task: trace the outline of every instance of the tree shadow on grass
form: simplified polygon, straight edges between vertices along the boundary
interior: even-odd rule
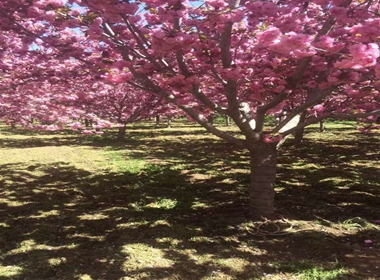
[[[51,146],[73,146],[84,145],[96,147],[108,147],[115,150],[122,149],[125,145],[132,144],[138,145],[137,141],[159,137],[173,136],[176,137],[187,137],[194,134],[195,129],[197,134],[205,137],[209,137],[208,132],[198,126],[193,124],[189,124],[171,128],[153,129],[153,126],[129,126],[127,129],[125,140],[117,140],[117,129],[105,129],[103,135],[86,135],[82,134],[78,131],[69,130],[57,131],[39,131],[23,129],[19,129],[2,131],[2,135],[7,136],[0,139],[0,148],[29,148]],[[187,130],[189,127],[192,131]]]
[[[192,268],[185,260],[189,258],[185,250],[196,250],[197,246],[205,246],[191,240],[198,236],[208,238],[217,229],[229,234],[223,227],[226,223],[216,226],[211,213],[219,207],[217,202],[209,203],[214,205],[211,210],[206,209],[196,210],[192,207],[195,201],[205,199],[204,186],[191,184],[180,171],[167,168],[151,167],[138,174],[128,173],[121,174],[109,173],[99,175],[75,168],[64,163],[50,165],[34,165],[31,169],[41,175],[36,176],[21,164],[11,164],[1,166],[0,176],[4,187],[1,196],[0,212],[2,217],[1,262],[3,267],[15,266],[13,279],[74,279],[87,275],[95,279],[120,279],[131,274],[132,279],[162,279],[173,274],[178,274],[181,279],[187,279],[189,271],[196,278],[201,277],[207,267],[194,261]],[[231,253],[246,257],[250,254],[235,251],[231,245]]]
[[[291,148],[284,152],[284,156],[280,158],[280,163],[278,173],[278,182],[282,190],[278,192],[278,199],[286,210],[293,208],[296,218],[313,219],[313,215],[316,214],[334,221],[344,220],[354,216],[364,217],[371,221],[379,219],[380,214],[380,169],[379,138],[356,134],[357,142],[343,140],[331,142],[325,141],[311,142],[306,139],[303,147]],[[315,206],[314,211],[303,211],[303,209],[310,209],[310,204]],[[297,197],[302,199],[295,202],[291,197]]]
[[[298,227],[284,235],[271,234],[263,236],[250,230],[247,221],[246,185],[248,181],[247,155],[231,146],[214,140],[202,135],[196,142],[187,141],[190,133],[181,133],[166,143],[148,133],[137,134],[118,145],[108,144],[110,149],[126,149],[128,157],[147,159],[150,163],[140,171],[119,173],[106,172],[94,174],[62,162],[46,165],[34,164],[28,166],[22,163],[0,166],[0,183],[2,187],[0,197],[1,234],[0,245],[1,250],[0,271],[0,279],[86,279],[255,279],[270,278],[269,274],[294,275],[319,275],[317,279],[363,279],[380,276],[376,263],[378,258],[379,231],[375,228],[365,227],[360,231],[334,230],[335,222],[358,216],[371,221],[378,217],[378,175],[376,166],[366,165],[354,168],[338,157],[338,153],[358,161],[374,160],[375,143],[366,142],[364,151],[349,143],[309,143],[308,148],[289,150],[280,160],[277,200],[278,210],[286,218],[320,223],[310,228]],[[98,147],[108,143],[94,141],[89,144]],[[300,161],[297,169],[293,162],[296,157]],[[341,265],[354,271],[340,270]],[[365,244],[364,240],[371,240],[373,244]],[[345,225],[356,227],[357,222]],[[325,167],[310,166],[316,163]]]
[[[38,137],[30,137],[25,139],[15,138],[0,139],[0,148],[18,148],[22,149],[29,148],[43,147],[52,146],[76,146],[80,145],[83,141],[79,140],[78,137],[62,136],[57,137],[44,138]]]
[[[0,166],[2,190],[0,208],[1,222],[1,269],[8,268],[8,275],[2,279],[82,279],[142,279],[219,279],[251,279],[263,277],[264,273],[302,273],[318,266],[321,271],[336,271],[336,261],[331,255],[336,252],[341,256],[355,253],[355,248],[346,244],[346,240],[317,231],[301,231],[285,236],[261,236],[249,234],[244,227],[246,206],[245,194],[234,190],[227,183],[223,188],[212,179],[205,178],[195,182],[189,174],[165,165],[150,165],[138,172],[92,174],[86,170],[79,169],[62,162],[53,164],[26,166],[21,163]],[[344,277],[348,273],[343,271],[337,275]]]

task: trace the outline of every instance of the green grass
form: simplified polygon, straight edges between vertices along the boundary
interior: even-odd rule
[[[69,131],[52,133],[0,128],[0,279],[70,280],[75,279],[275,279],[380,279],[380,227],[375,221],[380,220],[379,134],[364,135],[356,132],[353,122],[327,122],[327,132],[319,133],[316,126],[308,128],[304,146],[291,148],[287,143],[279,153],[278,176],[276,186],[277,211],[284,218],[277,221],[264,223],[252,223],[247,220],[247,186],[249,178],[248,157],[244,151],[240,151],[208,134],[202,128],[183,122],[174,122],[172,128],[153,129],[153,124],[138,124],[129,127],[125,141],[116,141],[116,132],[111,130],[100,136],[83,136]],[[238,133],[234,126],[223,129]],[[217,124],[224,126],[222,119]]]

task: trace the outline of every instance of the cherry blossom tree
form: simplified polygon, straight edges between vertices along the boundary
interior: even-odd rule
[[[148,93],[146,93],[127,84],[107,84],[99,81],[91,84],[86,90],[78,91],[77,95],[78,97],[73,105],[74,107],[79,108],[85,111],[86,118],[92,120],[95,118],[102,120],[107,120],[118,127],[118,139],[122,141],[125,137],[126,125],[155,115],[157,111],[156,106],[161,103],[161,99],[159,96]],[[100,124],[95,124],[96,129]]]
[[[115,84],[126,84],[148,93],[160,96],[183,111],[211,133],[248,151],[251,159],[250,207],[253,217],[271,217],[274,212],[274,185],[276,177],[277,150],[285,137],[325,118],[339,119],[360,118],[373,124],[380,112],[379,78],[380,72],[378,39],[380,35],[379,2],[370,0],[261,1],[217,0],[198,1],[170,0],[121,1],[77,0],[41,0],[31,1],[17,0],[17,5],[2,3],[1,16],[3,33],[12,33],[20,42],[20,50],[30,49],[32,43],[38,44],[41,49],[51,49],[61,62],[73,60],[80,62],[84,73],[102,78]],[[211,124],[206,117],[211,111],[231,117],[241,132],[241,137],[237,137]],[[266,116],[280,112],[284,107],[293,108],[276,127],[269,127]],[[301,116],[299,123],[291,126],[287,125],[297,116]],[[312,113],[306,119],[306,112]]]

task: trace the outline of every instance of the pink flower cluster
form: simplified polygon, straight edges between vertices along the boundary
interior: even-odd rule
[[[235,68],[221,68],[221,66],[218,70],[218,71],[222,78],[226,79],[227,80],[229,79],[237,81],[238,80],[242,78],[242,74],[240,73],[239,69]]]
[[[198,78],[195,76],[187,77],[187,78],[183,75],[178,75],[168,79],[163,83],[168,86],[174,90],[181,93],[188,92],[192,90],[194,85],[199,84]]]
[[[188,34],[180,32],[170,33],[160,29],[153,33],[152,47],[156,53],[164,55],[181,50],[186,51],[190,50],[197,41],[198,36],[195,34]]]
[[[318,41],[314,42],[313,44],[315,47],[328,52],[326,52],[323,54],[327,56],[331,55],[334,55],[342,49],[344,48],[344,44],[340,43],[335,41],[335,39],[329,36],[321,36]]]
[[[274,4],[276,3],[270,3],[272,2],[267,3],[260,1],[254,1],[246,4],[246,8],[250,11],[252,17],[260,18],[261,17],[272,17],[276,15],[279,9],[279,5]]]
[[[344,59],[335,63],[334,66],[338,68],[348,68],[359,69],[376,65],[377,59],[380,55],[379,46],[375,43],[371,43],[369,44],[355,44],[349,47],[349,50],[351,57],[350,59]]]
[[[35,1],[34,6],[38,7],[39,8],[44,8],[49,5],[55,8],[58,8],[64,6],[66,4],[66,0],[37,0],[39,1]]]
[[[120,84],[124,83],[133,79],[133,74],[129,73],[131,72],[126,72],[122,70],[116,69],[111,69],[113,70],[109,73],[106,73],[106,74],[102,76],[108,83],[116,84]]]
[[[88,36],[93,39],[97,39],[101,37],[102,36],[104,31],[103,30],[101,26],[102,22],[103,24],[103,19],[100,17],[99,17],[94,20],[94,21],[90,26],[88,32]]]
[[[258,43],[258,48],[267,48],[271,50],[287,56],[293,57],[298,59],[304,57],[313,55],[317,52],[312,48],[310,48],[313,41],[313,37],[309,35],[294,33],[296,32],[289,32],[284,34],[276,27],[271,27],[266,30],[262,32],[257,35]]]
[[[264,134],[263,141],[266,143],[277,143],[283,139],[283,136],[281,135],[273,135],[275,136],[267,134],[265,136]]]
[[[350,29],[350,33],[355,37],[352,38],[356,41],[364,43],[370,43],[376,41],[377,39],[380,35],[380,19],[378,18],[372,18],[367,20],[363,23],[360,23],[355,25]]]

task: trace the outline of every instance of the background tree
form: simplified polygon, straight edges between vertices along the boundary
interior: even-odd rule
[[[122,141],[125,137],[126,125],[131,123],[151,117],[156,114],[156,105],[160,102],[160,98],[158,96],[143,92],[139,89],[134,88],[127,84],[107,84],[99,81],[90,85],[89,86],[86,91],[78,91],[75,106],[83,109],[86,113],[86,118],[92,120],[94,117],[98,119],[109,121],[118,127],[118,139]],[[95,128],[99,127],[95,124]]]

